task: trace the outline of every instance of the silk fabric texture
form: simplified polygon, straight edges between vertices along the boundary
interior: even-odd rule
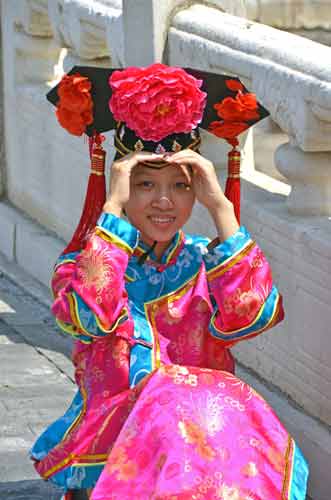
[[[127,222],[109,214],[102,214],[83,251],[61,256],[55,268],[52,284],[54,295],[53,312],[61,329],[75,337],[73,360],[78,391],[66,414],[51,425],[37,441],[31,452],[37,471],[64,489],[95,487],[92,499],[152,499],[220,498],[224,500],[305,499],[307,465],[299,450],[271,409],[258,394],[232,374],[234,366],[229,347],[241,340],[258,335],[282,319],[283,311],[280,296],[272,281],[271,271],[263,253],[243,227],[232,237],[208,252],[206,238],[178,233],[159,264],[155,264],[153,253],[142,267],[138,259],[145,250],[136,229]]]

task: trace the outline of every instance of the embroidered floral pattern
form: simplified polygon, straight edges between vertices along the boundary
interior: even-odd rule
[[[78,268],[77,270],[80,281],[83,288],[94,288],[98,298],[98,302],[101,302],[102,298],[102,292],[104,292],[109,285],[111,280],[114,276],[114,271],[110,261],[111,255],[107,247],[99,244],[97,237],[94,237],[91,241],[90,245],[81,255]]]
[[[263,302],[260,296],[257,292],[253,290],[243,291],[238,287],[234,293],[229,295],[224,298],[224,308],[227,313],[233,313],[239,317],[246,317],[249,322],[255,317],[256,313]]]
[[[185,441],[186,443],[195,445],[197,453],[206,460],[212,460],[215,458],[216,454],[212,447],[208,445],[207,440],[206,434],[200,426],[191,421],[180,421],[178,424],[178,428],[181,436]]]

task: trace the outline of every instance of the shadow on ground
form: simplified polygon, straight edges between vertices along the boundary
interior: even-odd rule
[[[57,489],[50,483],[39,480],[28,480],[24,481],[17,481],[4,483],[0,483],[0,498],[8,500],[60,500],[61,496],[61,492]]]

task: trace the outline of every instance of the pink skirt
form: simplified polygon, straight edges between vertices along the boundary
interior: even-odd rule
[[[161,367],[149,376],[140,395],[119,434],[109,455],[104,469],[93,491],[92,500],[192,500],[196,499],[215,500],[304,500],[306,496],[308,466],[301,452],[272,409],[261,396],[249,386],[231,374],[214,370],[174,365]]]

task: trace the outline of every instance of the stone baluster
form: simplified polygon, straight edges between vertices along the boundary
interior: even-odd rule
[[[184,8],[187,8],[188,0],[123,0],[123,22],[125,42],[125,59],[126,65],[148,65],[154,62],[166,62],[165,48],[170,24],[174,14]],[[198,3],[204,3],[215,6],[219,10],[226,11],[234,15],[244,16],[246,11],[242,0],[210,0],[207,2],[202,1]],[[142,18],[144,21],[142,26]]]
[[[3,107],[4,103],[3,84],[3,63],[1,55],[0,66],[0,125],[1,129],[0,140],[0,200],[4,196],[5,192],[5,152],[4,131],[4,124]],[[2,56],[2,42],[1,23],[0,26],[0,53]],[[1,20],[1,14],[2,16],[1,9],[1,4],[0,7],[0,22]]]
[[[297,146],[287,143],[278,147],[275,153],[275,160],[276,166],[292,186],[291,192],[287,198],[287,205],[288,209],[291,214],[300,216],[331,215],[331,152],[304,152]]]

